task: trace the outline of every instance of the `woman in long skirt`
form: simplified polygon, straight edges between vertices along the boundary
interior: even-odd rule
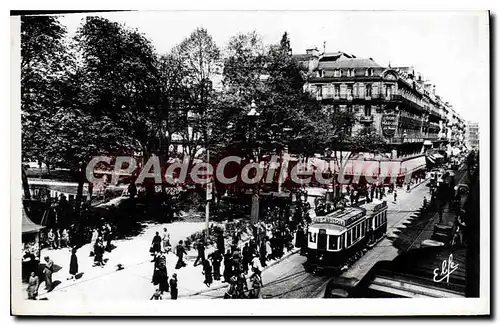
[[[73,279],[74,280],[76,279],[76,275],[78,272],[78,262],[76,254],[77,249],[75,248],[72,249],[72,254],[70,260],[70,264],[69,271],[70,275],[71,275],[69,279]]]
[[[31,274],[29,278],[29,281],[27,291],[28,295],[28,299],[32,300],[36,300],[36,297],[38,293],[39,281],[38,275],[37,277],[35,273],[36,272],[31,272]]]
[[[159,289],[163,295],[163,292],[169,292],[169,282],[167,269],[165,265],[163,264],[162,263],[159,267],[157,276],[159,285]]]
[[[204,283],[208,288],[213,282],[212,271],[212,267],[209,260],[205,260],[203,264],[203,272],[205,276],[205,280]]]

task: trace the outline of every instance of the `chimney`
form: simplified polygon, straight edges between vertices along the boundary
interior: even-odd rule
[[[432,93],[435,97],[436,93],[436,85],[432,85]]]

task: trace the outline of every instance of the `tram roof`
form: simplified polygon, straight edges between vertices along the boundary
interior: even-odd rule
[[[387,207],[387,201],[380,200],[378,199],[374,199],[373,201],[365,204],[363,206],[367,211],[368,212],[378,211],[385,207]]]
[[[340,209],[333,212],[324,216],[319,216],[315,218],[313,222],[316,224],[322,223],[327,224],[331,224],[338,225],[342,227],[347,227],[353,223],[357,221],[363,216],[365,216],[365,209],[356,207],[350,207],[342,210]]]

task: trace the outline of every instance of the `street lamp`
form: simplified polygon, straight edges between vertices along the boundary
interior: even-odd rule
[[[254,186],[253,191],[252,199],[251,212],[251,221],[253,222],[257,222],[259,218],[259,197],[256,190],[256,186]],[[253,99],[250,106],[250,110],[247,114],[247,116],[251,118],[253,120],[257,119],[257,117],[261,115],[260,114],[256,109],[256,105],[254,100]],[[258,153],[257,153],[255,162],[258,163]],[[253,135],[252,139],[255,139],[255,135]],[[253,153],[253,148],[252,151]]]

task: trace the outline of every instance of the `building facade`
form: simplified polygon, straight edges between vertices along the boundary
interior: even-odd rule
[[[322,103],[325,110],[346,110],[355,114],[356,120],[352,134],[364,126],[373,126],[396,151],[398,157],[408,157],[424,153],[430,149],[448,149],[451,140],[460,141],[463,124],[463,120],[458,116],[449,103],[445,102],[436,93],[435,86],[426,81],[422,75],[415,73],[412,67],[383,67],[371,59],[360,58],[341,52],[320,54],[317,49],[308,49],[305,54],[295,55],[306,81],[304,89]]]
[[[466,143],[469,148],[472,149],[479,149],[479,124],[476,122],[469,121],[467,125],[466,139]]]

